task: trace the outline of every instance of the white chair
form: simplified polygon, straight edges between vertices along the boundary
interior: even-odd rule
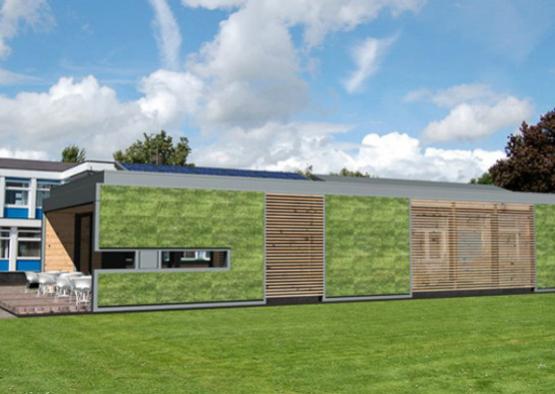
[[[78,278],[84,275],[80,272],[70,272],[66,273],[63,273],[58,276],[56,283],[56,297],[70,297],[73,291],[74,285],[72,278]]]
[[[38,288],[37,296],[53,294],[55,293],[56,276],[49,273],[39,273],[38,276],[39,290]]]
[[[75,300],[77,307],[81,304],[86,304],[90,302],[91,291],[92,287],[92,276],[81,276],[79,277],[73,277],[70,279],[73,283],[74,288],[73,291],[75,296]]]
[[[39,283],[39,277],[37,273],[35,272],[29,271],[25,271],[26,281],[27,279],[27,284],[25,289],[25,293],[27,293],[29,289],[31,289],[34,285],[38,285]]]

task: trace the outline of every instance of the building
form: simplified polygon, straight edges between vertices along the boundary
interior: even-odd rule
[[[45,203],[45,232],[44,270],[80,270],[94,275],[94,311],[105,311],[188,308],[215,306],[258,305],[304,301],[333,302],[349,300],[426,297],[465,294],[492,294],[546,291],[555,287],[555,195],[511,192],[492,186],[434,182],[324,176],[312,181],[296,174],[140,165],[125,166],[123,171],[102,171],[55,188]]]
[[[81,164],[47,161],[0,158],[0,271],[41,271],[42,209],[43,202],[49,195],[51,188],[58,186],[78,176],[82,176],[92,171],[108,170],[115,168],[113,163],[101,162],[86,162]]]

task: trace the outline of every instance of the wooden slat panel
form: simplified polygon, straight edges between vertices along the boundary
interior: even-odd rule
[[[417,200],[411,202],[411,255],[414,292],[433,291],[476,290],[510,288],[530,288],[535,286],[535,274],[533,216],[533,206],[522,204],[507,204]]]
[[[324,198],[320,196],[266,194],[266,293],[268,298],[323,296],[323,290],[324,228]]]

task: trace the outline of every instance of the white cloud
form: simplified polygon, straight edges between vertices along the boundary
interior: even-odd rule
[[[349,77],[344,83],[345,88],[349,93],[353,93],[359,90],[364,82],[377,71],[379,64],[386,52],[396,39],[396,37],[384,39],[368,38],[354,47],[351,54],[356,67]]]
[[[6,69],[0,68],[0,85],[8,85],[25,83],[30,82],[35,82],[39,80],[38,78],[29,75],[18,73],[16,73]]]
[[[7,158],[31,159],[34,160],[43,160],[48,159],[48,155],[46,151],[23,150],[18,149],[0,148],[0,157]]]
[[[261,19],[267,20],[271,19],[277,20],[289,26],[300,25],[304,28],[304,41],[309,47],[320,44],[328,32],[344,30],[350,30],[361,24],[377,18],[380,13],[388,9],[394,17],[404,12],[417,12],[424,4],[426,0],[369,0],[365,1],[355,0],[286,0],[282,1],[266,0],[181,0],[184,5],[192,7],[200,7],[213,10],[220,9],[240,8],[239,12],[244,11],[248,12],[255,11]]]
[[[394,132],[381,135],[374,133],[367,134],[358,145],[340,143],[335,140],[335,136],[349,131],[349,126],[338,124],[292,122],[287,124],[277,123],[270,123],[255,129],[247,129],[235,128],[216,143],[193,152],[193,160],[199,164],[208,165],[292,171],[312,164],[315,172],[323,173],[336,172],[345,167],[354,170],[358,170],[382,177],[413,179],[426,179],[465,182],[483,173],[498,159],[505,156],[502,151],[468,150],[455,150],[431,148],[424,148],[418,140],[404,133]]]
[[[434,91],[425,89],[409,92],[405,97],[405,101],[411,102],[420,101],[428,101],[442,108],[448,108],[449,112],[443,119],[431,122],[426,127],[423,134],[426,139],[430,141],[471,140],[487,136],[509,127],[515,127],[533,115],[533,105],[528,99],[520,99],[511,95],[495,92],[490,86],[483,84],[463,84],[454,86],[444,90]]]
[[[155,16],[154,25],[156,29],[156,37],[159,49],[165,66],[171,69],[177,69],[179,66],[179,56],[182,39],[179,27],[169,6],[165,0],[150,0],[150,3],[155,12]]]
[[[424,130],[424,137],[432,141],[467,140],[477,139],[494,133],[508,127],[515,127],[523,121],[529,118],[533,113],[533,108],[531,103],[527,100],[522,100],[509,95],[492,105],[484,104],[459,104],[452,108],[446,117],[438,121],[434,121],[428,124]]]
[[[443,90],[435,91],[424,89],[416,90],[408,93],[405,97],[405,101],[409,102],[426,101],[431,102],[440,107],[450,108],[462,103],[482,103],[487,102],[492,103],[504,97],[501,94],[494,92],[488,84],[460,84]]]
[[[13,98],[0,96],[0,134],[4,140],[11,141],[15,146],[26,147],[32,144],[52,153],[52,157],[57,157],[60,149],[66,144],[75,143],[85,146],[92,157],[109,158],[114,149],[130,142],[143,131],[154,130],[162,125],[157,114],[150,114],[142,110],[138,102],[121,102],[113,89],[100,85],[94,77],[90,76],[79,81],[69,78],[62,78],[45,93],[26,92],[19,93]]]
[[[53,24],[53,18],[46,0],[3,0],[0,4],[0,59],[6,58],[10,54],[11,50],[8,44],[8,40],[14,38],[19,32],[21,26],[29,26],[34,29],[41,28],[47,28]]]

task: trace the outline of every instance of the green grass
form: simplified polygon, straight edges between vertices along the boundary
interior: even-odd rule
[[[465,393],[470,392],[505,393],[555,393],[555,294],[316,305],[57,317],[8,320],[0,321],[0,392],[67,393],[95,392],[108,393],[157,393],[176,392],[199,393],[365,393]]]
[[[536,240],[536,261],[537,283],[537,288],[555,288],[555,244],[553,240],[555,237],[555,205],[536,205],[535,210]]]
[[[264,194],[256,192],[237,192],[190,189],[172,189],[102,185],[100,199],[100,243],[102,248],[229,248],[231,252],[231,269],[225,272],[133,273],[102,274],[99,279],[99,304],[103,306],[118,305],[201,302],[241,300],[263,300],[264,260]]]
[[[406,294],[410,292],[409,233],[409,200],[401,198],[346,196],[328,195],[326,199],[326,293],[327,297],[396,294]]]

